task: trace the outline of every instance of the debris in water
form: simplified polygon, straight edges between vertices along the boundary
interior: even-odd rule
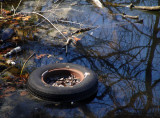
[[[19,46],[15,48],[8,52],[9,53],[4,54],[4,57],[11,56],[9,55],[15,54],[23,50],[22,49],[20,46]]]
[[[12,59],[11,61],[10,59],[5,62],[9,65],[15,65],[16,64]]]
[[[53,80],[51,77],[50,80],[52,80],[52,82],[50,81],[50,83],[52,83],[52,86],[55,86],[55,87],[71,87],[77,84],[80,83],[80,79],[75,77],[74,75],[71,74],[70,76],[67,77],[59,77],[59,78],[54,78]],[[53,82],[53,83],[52,83]]]

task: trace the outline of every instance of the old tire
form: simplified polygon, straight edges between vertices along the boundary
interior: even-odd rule
[[[97,77],[95,73],[89,69],[82,66],[76,64],[66,63],[56,63],[58,64],[44,66],[37,69],[33,71],[29,77],[27,84],[27,87],[30,92],[36,96],[40,98],[57,102],[67,102],[83,100],[95,94],[96,95],[98,82]],[[70,73],[74,73],[76,75],[81,76],[82,80],[81,82],[77,84],[72,87],[58,87],[52,86],[46,83],[45,83],[43,79],[47,76],[51,76],[56,73],[64,74],[63,73],[63,71]]]

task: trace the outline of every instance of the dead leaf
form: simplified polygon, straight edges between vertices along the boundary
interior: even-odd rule
[[[14,79],[8,76],[6,76],[2,78],[4,79],[2,80],[8,81],[12,81]]]
[[[0,99],[3,98],[5,97],[2,95],[0,95]]]
[[[7,88],[2,92],[7,94],[8,94],[8,93],[16,91],[16,88],[14,87],[9,87]]]
[[[22,20],[27,21],[32,17],[30,16],[25,16],[27,17],[23,17]]]
[[[10,22],[15,25],[15,26],[19,24],[18,21],[16,21],[12,22],[14,21]]]
[[[3,15],[7,15],[11,13],[12,12],[7,10],[3,9],[2,8],[2,13]]]
[[[6,16],[6,19],[11,19],[13,17],[11,16]]]
[[[15,20],[22,20],[22,17],[14,17],[16,18],[12,18]]]
[[[0,54],[0,59],[1,61],[6,59],[1,55]]]
[[[13,41],[17,41],[21,39],[17,36],[16,36],[12,38]]]
[[[26,91],[22,91],[21,93],[20,91],[20,96],[25,96],[29,93]]]
[[[63,32],[63,34],[69,34],[67,32]]]
[[[39,54],[41,55],[36,55],[36,59],[40,59],[45,56],[47,55],[45,54]]]
[[[49,58],[53,55],[48,54],[47,58],[48,57]]]
[[[22,75],[19,77],[24,78],[18,81],[22,82],[20,81],[26,82],[27,80],[25,79],[28,79],[29,75],[30,74],[26,73]]]
[[[57,58],[60,60],[63,60],[63,58],[61,57]]]
[[[14,83],[18,86],[19,85],[23,85],[24,81],[18,81],[20,82],[16,82]]]
[[[76,42],[82,39],[75,37],[73,37],[73,38]]]
[[[12,93],[8,93],[3,95],[5,97],[9,97],[13,94]]]

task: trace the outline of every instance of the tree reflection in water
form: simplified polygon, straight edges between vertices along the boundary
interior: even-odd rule
[[[144,13],[142,12],[140,16],[144,18],[144,21],[142,25],[134,23],[133,24],[133,20],[123,18],[126,22],[123,24],[117,24],[117,26],[106,28],[104,19],[103,26],[99,29],[99,37],[94,36],[89,33],[83,37],[83,41],[80,42],[77,48],[80,53],[85,55],[70,59],[70,62],[73,62],[77,60],[85,60],[80,62],[84,64],[84,65],[88,65],[99,74],[99,79],[105,87],[96,98],[96,103],[105,106],[106,104],[106,110],[104,106],[103,108],[107,111],[104,113],[104,117],[111,116],[123,115],[147,116],[158,116],[159,112],[159,84],[160,80],[159,67],[159,43],[160,39],[159,34],[159,15],[148,15],[148,13]],[[112,8],[108,6],[105,7],[109,10],[108,13],[112,13],[121,14],[123,9],[119,8]],[[114,21],[121,22],[118,18],[114,16]]]

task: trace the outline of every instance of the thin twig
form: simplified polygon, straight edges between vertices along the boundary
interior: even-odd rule
[[[68,52],[68,45],[66,45],[66,55]]]
[[[48,21],[60,34],[67,40],[68,40],[68,38],[64,36],[64,35],[52,22],[47,18],[41,14],[40,14],[36,12],[32,12],[30,13],[36,14],[42,17]]]
[[[35,25],[36,26],[38,26],[43,23],[46,19],[43,19],[42,21]],[[46,18],[50,17],[51,13],[46,17]],[[38,13],[37,11],[36,13]]]
[[[22,1],[23,0],[20,0],[16,8],[15,7],[14,15],[17,10]]]
[[[64,35],[52,22],[47,18],[43,15],[39,13],[35,12],[20,12],[23,13],[32,14],[36,14],[42,17],[50,23],[62,36],[67,40],[69,39],[65,36]]]
[[[52,11],[53,9],[47,11],[50,11],[48,18],[51,14],[52,12],[53,14],[55,10],[54,8],[54,11]],[[44,22],[46,20],[44,20],[42,21],[35,26],[37,26]],[[57,7],[61,4],[62,0],[58,5],[57,4],[55,8],[59,8]],[[38,12],[37,11],[37,13],[38,13]],[[46,16],[46,18],[47,18],[47,17]]]
[[[76,22],[64,20],[61,20],[57,19],[58,23],[59,22],[67,23],[74,24],[81,26],[91,27],[92,28],[93,27],[94,28],[96,27],[92,25],[88,25]],[[97,25],[97,27],[98,27],[98,26]]]
[[[22,69],[21,70],[20,77],[22,75],[23,71],[24,68],[26,64],[29,60],[29,59],[35,55],[35,52],[33,52],[32,55],[30,55],[23,65]]]
[[[69,9],[67,8],[53,8],[55,9],[51,9],[43,11],[36,11],[38,13],[50,13],[54,11],[52,10],[56,11],[59,11]],[[83,13],[83,11],[77,10],[72,8],[71,10],[76,11],[82,13]],[[34,11],[36,10],[32,10]],[[57,7],[57,6],[56,5],[56,7]]]
[[[1,3],[1,17],[2,15],[2,1]]]
[[[40,0],[38,0],[38,4],[37,2],[35,9],[32,11],[36,12],[35,11],[37,8],[39,4]]]
[[[11,66],[7,68],[0,73],[0,77],[2,75],[7,71],[13,67],[14,66]]]

